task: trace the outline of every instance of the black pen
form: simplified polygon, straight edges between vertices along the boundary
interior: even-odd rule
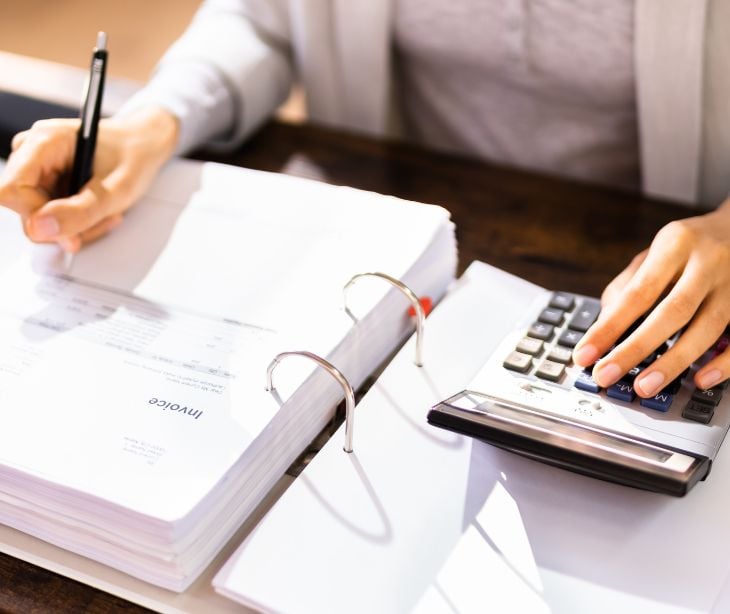
[[[86,84],[83,106],[80,113],[81,123],[77,138],[74,161],[69,188],[69,195],[76,194],[88,182],[92,175],[98,128],[100,118],[108,53],[106,48],[107,37],[105,32],[98,32],[97,43],[93,51],[89,77]]]

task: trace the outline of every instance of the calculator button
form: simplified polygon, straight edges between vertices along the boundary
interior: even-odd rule
[[[566,329],[560,336],[557,343],[562,346],[570,348],[573,348],[583,336],[583,333],[574,330]]]
[[[581,390],[594,393],[598,393],[601,389],[596,382],[595,382],[590,374],[582,370],[578,375],[574,383],[575,387]]]
[[[674,395],[663,392],[660,393],[650,398],[645,398],[640,401],[640,405],[647,408],[663,412],[667,412],[671,406],[674,399]]]
[[[730,345],[730,337],[723,335],[718,340],[714,347],[714,350],[719,353],[724,352]]]
[[[570,363],[572,359],[572,351],[568,348],[556,346],[550,350],[550,352],[547,357],[550,361],[566,364],[566,365]]]
[[[631,369],[621,377],[621,381],[625,383],[633,384],[636,377],[641,373],[643,369],[638,366]]]
[[[576,311],[568,326],[570,329],[582,332],[587,331],[590,326],[594,323],[597,318],[600,311],[600,302],[596,300],[584,299]]]
[[[609,397],[630,403],[636,398],[636,394],[631,384],[619,382],[606,389],[606,392]]]
[[[554,332],[554,326],[541,322],[534,322],[530,327],[527,332],[527,336],[545,341],[549,341],[552,337]]]
[[[529,355],[521,353],[522,352],[512,351],[506,358],[503,363],[503,366],[508,369],[522,373],[528,372],[532,364],[532,357]]]
[[[657,358],[657,354],[656,352],[652,352],[651,354],[642,360],[639,366],[644,367],[648,366],[654,362]]]
[[[562,325],[564,317],[564,312],[561,310],[553,308],[547,308],[542,311],[538,317],[538,321],[549,324],[553,325],[558,326]]]
[[[517,344],[516,349],[519,353],[528,354],[534,356],[539,356],[543,349],[544,344],[541,340],[529,337],[525,337]]]
[[[712,406],[717,406],[723,395],[723,390],[719,387],[716,387],[704,390],[699,388],[695,389],[692,395],[692,400]]]
[[[682,384],[682,375],[676,378],[665,387],[661,392],[665,392],[672,395],[676,395],[681,388]]]
[[[565,365],[548,360],[544,360],[540,365],[535,373],[536,376],[549,381],[559,382],[565,371]]]
[[[682,413],[682,416],[687,419],[707,424],[709,423],[714,413],[714,406],[694,401],[690,401],[684,409]]]
[[[571,311],[575,304],[575,297],[570,294],[562,292],[554,292],[550,300],[549,305],[550,307],[558,309],[565,311]]]

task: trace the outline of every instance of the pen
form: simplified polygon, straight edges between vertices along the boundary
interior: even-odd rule
[[[80,115],[81,123],[77,138],[75,153],[69,188],[69,195],[78,193],[83,186],[88,182],[92,175],[92,169],[102,102],[106,67],[108,56],[106,48],[107,36],[105,32],[99,32],[97,36],[97,43],[93,51],[89,77],[86,84],[83,104]]]

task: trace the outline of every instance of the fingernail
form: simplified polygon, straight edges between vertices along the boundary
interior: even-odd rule
[[[578,348],[574,353],[574,362],[581,366],[587,366],[593,364],[598,359],[599,355],[598,349],[593,344],[587,344]]]
[[[698,378],[698,384],[701,389],[708,389],[718,384],[723,380],[723,376],[722,372],[718,369],[712,369]]]
[[[658,393],[664,383],[665,379],[664,374],[659,371],[652,371],[652,372],[643,377],[635,382],[635,388],[644,396],[653,396]]]
[[[61,248],[61,249],[70,254],[74,254],[78,252],[81,246],[81,243],[78,237],[70,237],[58,239],[58,244]]]
[[[58,222],[55,218],[48,216],[45,217],[40,217],[32,219],[32,233],[35,239],[42,240],[51,239],[57,236],[61,230]]]
[[[615,363],[610,363],[600,367],[596,373],[594,370],[593,376],[594,380],[602,387],[608,387],[618,380],[622,372],[620,367]]]

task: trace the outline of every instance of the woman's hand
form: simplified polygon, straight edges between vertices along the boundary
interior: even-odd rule
[[[159,169],[171,156],[177,140],[178,122],[170,113],[161,109],[145,109],[127,117],[102,120],[100,124],[92,178],[77,194],[66,196],[65,191],[73,161],[79,120],[53,119],[36,122],[31,129],[16,135],[13,140],[11,153],[4,172],[0,177],[0,204],[20,213],[27,236],[35,242],[57,242],[66,252],[77,252],[83,244],[99,238],[122,221],[122,216],[146,191]]]
[[[576,347],[574,353],[575,362],[583,367],[591,365],[608,351],[640,316],[647,313],[646,319],[626,338],[597,363],[592,375],[600,386],[607,387],[618,381],[620,377],[647,357],[678,330],[687,327],[675,345],[642,371],[634,382],[634,389],[640,397],[651,397],[659,392],[713,345],[730,322],[730,199],[712,213],[669,223],[659,231],[649,249],[636,256],[629,266],[608,285],[603,294],[601,316]],[[725,350],[711,360],[695,374],[695,384],[705,390],[730,377],[730,350]]]

